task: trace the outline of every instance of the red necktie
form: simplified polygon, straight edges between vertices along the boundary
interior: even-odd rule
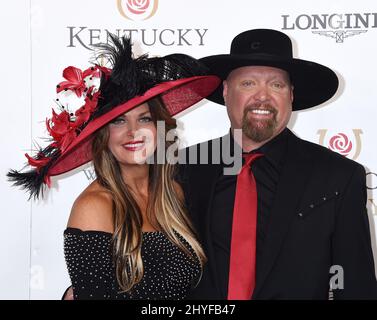
[[[230,257],[229,281],[228,286],[228,300],[247,300],[251,298],[255,285],[256,249],[257,202],[257,193],[255,180],[250,167],[251,163],[256,159],[262,156],[262,154],[248,154],[245,158],[245,162],[237,178],[236,192],[234,205]]]

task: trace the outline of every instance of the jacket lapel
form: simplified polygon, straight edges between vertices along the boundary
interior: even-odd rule
[[[307,183],[311,171],[312,161],[304,151],[301,146],[300,139],[290,132],[288,139],[285,162],[282,171],[270,217],[269,225],[267,230],[265,242],[261,259],[258,263],[258,269],[257,273],[256,286],[254,291],[253,298],[258,298],[258,294],[263,286],[263,284],[271,270],[278,255],[292,219],[297,212],[303,188]]]

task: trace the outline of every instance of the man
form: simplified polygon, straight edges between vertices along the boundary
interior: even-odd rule
[[[368,219],[366,209],[366,193],[365,170],[361,165],[325,148],[298,138],[286,127],[293,111],[309,108],[325,102],[335,94],[338,87],[338,78],[332,70],[317,63],[293,58],[291,40],[284,34],[275,30],[258,29],[240,33],[232,42],[230,54],[210,56],[201,59],[210,69],[212,73],[223,79],[223,85],[208,99],[226,106],[231,124],[230,135],[210,142],[210,146],[222,145],[222,141],[227,139],[241,146],[244,154],[260,154],[241,174],[253,169],[249,182],[254,181],[257,194],[256,203],[246,204],[252,200],[254,189],[246,186],[237,175],[224,175],[225,164],[188,164],[180,167],[187,205],[208,259],[201,281],[191,294],[192,299],[328,299],[330,286],[335,299],[375,299],[377,295],[376,282]],[[240,195],[250,188],[250,199]],[[236,129],[242,129],[242,135],[237,138]],[[256,223],[247,226],[254,218]]]

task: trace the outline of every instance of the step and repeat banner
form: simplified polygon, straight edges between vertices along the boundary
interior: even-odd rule
[[[25,163],[24,153],[46,144],[47,135],[45,121],[54,106],[56,84],[63,81],[62,70],[69,65],[85,70],[93,57],[92,45],[107,41],[108,33],[131,36],[137,54],[164,55],[179,52],[191,55],[197,58],[214,54],[229,53],[231,40],[240,32],[256,28],[270,28],[285,32],[293,41],[295,57],[322,63],[336,71],[340,79],[340,87],[336,95],[328,103],[306,111],[294,113],[289,126],[298,136],[324,146],[364,165],[367,173],[368,209],[374,253],[376,258],[377,152],[375,140],[377,136],[377,54],[377,2],[373,0],[352,1],[348,0],[318,0],[309,6],[303,1],[288,0],[284,1],[216,0],[79,0],[52,1],[48,0],[18,0],[1,4],[1,61],[3,70],[0,87],[2,98],[0,136],[2,149],[1,174],[1,200],[0,249],[2,253],[0,268],[0,299],[59,299],[69,283],[63,252],[63,234],[73,201],[93,179],[93,170],[88,166],[52,180],[52,187],[40,201],[28,201],[25,192],[10,187],[5,175],[9,168],[21,168]],[[190,145],[226,134],[229,128],[229,121],[224,107],[210,102],[201,102],[179,118],[183,144]]]

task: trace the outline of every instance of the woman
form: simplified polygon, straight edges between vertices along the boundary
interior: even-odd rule
[[[192,105],[211,93],[219,83],[219,78],[204,75],[206,71],[196,60],[188,56],[177,54],[159,58],[149,58],[145,56],[133,58],[129,39],[111,37],[113,45],[102,45],[100,56],[108,58],[112,66],[112,71],[97,65],[83,72],[73,67],[68,67],[62,75],[67,79],[56,87],[60,95],[70,93],[86,102],[75,113],[68,111],[62,100],[63,96],[58,98],[62,111],[59,115],[53,111],[53,118],[46,124],[53,142],[34,157],[27,156],[34,169],[28,172],[9,171],[8,176],[17,184],[26,187],[30,192],[30,196],[39,197],[43,184],[50,185],[50,177],[69,171],[92,159],[97,179],[84,190],[74,203],[64,236],[65,255],[75,299],[182,299],[199,278],[205,257],[186,214],[183,195],[179,185],[174,180],[174,166],[166,162],[161,164],[158,158],[157,141],[165,138],[165,133],[157,132],[157,121],[164,121],[167,131],[175,128],[176,124],[172,116]],[[174,143],[165,141],[165,151]],[[101,79],[99,89],[95,84],[97,79]]]

